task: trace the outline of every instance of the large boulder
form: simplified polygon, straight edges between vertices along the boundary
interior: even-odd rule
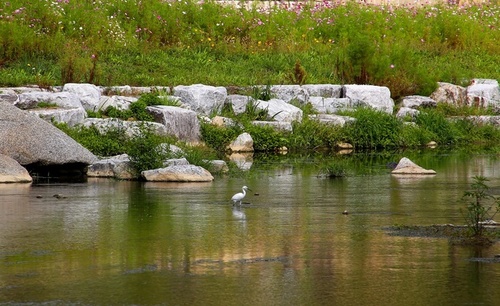
[[[233,141],[227,146],[227,149],[233,152],[252,152],[254,151],[253,144],[253,140],[250,134],[248,133],[242,133]]]
[[[319,114],[315,115],[309,115],[309,118],[313,120],[317,120],[321,123],[326,124],[335,125],[343,127],[347,124],[354,122],[356,119],[352,117],[330,114]]]
[[[269,116],[277,121],[293,122],[291,121],[301,121],[302,119],[303,111],[299,108],[284,101],[280,99],[272,99],[268,101],[264,101],[260,100],[256,103],[256,109],[267,110]]]
[[[196,112],[179,107],[171,106],[148,106],[147,110],[154,118],[156,122],[163,124],[166,128],[168,134],[172,135],[181,140],[195,143],[199,142],[201,137],[200,128],[200,124]]]
[[[444,103],[451,104],[456,106],[465,105],[466,103],[466,88],[461,86],[443,82],[438,82],[438,87],[429,97],[438,103]]]
[[[22,110],[6,102],[0,102],[0,153],[9,156],[24,166],[35,167],[50,167],[61,166],[61,168],[79,170],[83,171],[86,166],[97,160],[97,157],[93,154],[57,128],[34,115]]]
[[[299,104],[305,104],[309,98],[309,94],[307,90],[303,88],[299,85],[275,85],[270,87],[271,97],[282,100],[286,102],[286,103],[295,102]]]
[[[173,95],[180,97],[182,102],[190,107],[195,112],[205,115],[209,115],[214,112],[221,109],[227,97],[227,91],[225,87],[216,87],[199,84],[196,84],[188,86],[180,85],[173,88]]]
[[[113,178],[125,180],[137,179],[136,172],[132,166],[129,156],[127,154],[123,154],[103,159],[98,161],[89,166],[87,172],[87,176],[92,177],[98,177]]]
[[[41,103],[45,103],[52,104],[60,108],[64,108],[68,109],[75,108],[83,108],[81,101],[79,97],[73,93],[67,92],[28,92],[19,94],[19,98],[14,105],[22,109],[32,109],[37,107]]]
[[[342,110],[352,109],[352,101],[348,98],[333,98],[314,96],[309,97],[309,103],[312,105],[313,109],[320,113],[335,113]]]
[[[0,183],[28,183],[33,181],[27,170],[23,167],[16,161],[8,156],[0,154]]]
[[[409,159],[405,157],[403,157],[391,173],[394,174],[404,174],[413,175],[417,174],[421,175],[429,175],[436,174],[435,170],[431,170],[425,169],[417,165]]]
[[[113,107],[119,110],[126,110],[130,108],[130,105],[138,100],[139,99],[135,97],[123,96],[112,95],[114,96],[101,96],[97,110],[101,110],[103,111],[107,109],[109,107]]]
[[[366,85],[344,85],[344,93],[343,97],[350,99],[353,106],[356,107],[370,107],[377,110],[391,114],[392,114],[394,106],[394,102],[391,96],[389,88],[380,86]]]
[[[225,101],[225,104],[231,106],[234,113],[236,115],[244,113],[246,110],[247,104],[251,102],[255,103],[256,101],[255,99],[249,96],[234,94],[232,95],[228,95]]]
[[[498,83],[496,80],[480,79],[474,79],[471,85],[467,87],[466,93],[467,97],[467,105],[472,106],[483,108],[493,107],[500,108],[500,88]]]
[[[112,130],[123,130],[127,137],[132,137],[140,135],[142,129],[145,128],[151,131],[156,134],[161,135],[168,135],[167,128],[163,124],[155,122],[133,121],[126,121],[115,118],[86,118],[83,123],[83,127],[94,127],[101,133],[105,133]]]
[[[310,98],[314,96],[318,97],[329,98],[340,98],[342,93],[342,85],[322,84],[309,84],[307,85],[302,85],[302,88],[306,90],[309,94]]]
[[[46,121],[50,123],[52,122],[65,123],[71,127],[82,124],[87,116],[86,111],[82,108],[73,108],[69,109],[57,108],[41,108],[37,109],[32,109],[28,111],[34,114]]]
[[[191,165],[175,165],[163,168],[144,171],[141,174],[143,178],[147,181],[179,182],[206,182],[213,181],[214,178],[211,173],[207,170],[199,166]]]
[[[93,111],[97,111],[99,107],[99,103],[101,95],[101,90],[96,86],[92,84],[80,83],[68,83],[63,86],[62,91],[72,93],[79,97],[81,101],[83,107],[87,110]]]

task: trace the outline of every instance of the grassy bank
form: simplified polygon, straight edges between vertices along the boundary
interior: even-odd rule
[[[409,4],[396,7],[357,4],[353,2],[343,5],[332,2],[312,2],[290,7],[281,6],[265,9],[240,9],[210,2],[144,0],[140,2],[122,0],[102,1],[43,0],[39,1],[14,0],[0,4],[0,86],[13,86],[35,84],[49,86],[72,82],[88,82],[100,85],[174,85],[199,83],[224,86],[237,85],[311,83],[359,83],[389,86],[394,98],[411,94],[431,94],[438,80],[462,85],[472,78],[487,78],[500,79],[500,21],[500,5],[494,4],[461,7],[456,5],[414,6]],[[294,68],[298,62],[303,69],[306,77],[298,79],[294,76]]]

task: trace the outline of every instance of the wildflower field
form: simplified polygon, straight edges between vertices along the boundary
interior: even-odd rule
[[[434,5],[408,4],[396,6],[334,1],[282,2],[272,6],[255,6],[239,7],[237,1],[230,5],[209,1],[119,0],[12,0],[0,2],[0,86],[15,86],[34,84],[47,87],[72,82],[88,82],[100,85],[170,86],[199,83],[218,86],[270,84],[315,83],[343,84],[348,83],[383,85],[390,88],[394,98],[411,94],[430,94],[438,81],[465,84],[472,78],[500,79],[500,5],[496,1],[475,5],[460,5],[453,2]]]

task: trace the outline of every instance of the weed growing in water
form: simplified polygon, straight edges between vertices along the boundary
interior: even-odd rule
[[[472,190],[464,192],[463,198],[468,198],[472,200],[467,204],[465,213],[462,211],[466,223],[470,230],[470,236],[480,242],[484,236],[485,225],[488,220],[491,220],[500,209],[500,199],[488,193],[490,187],[485,183],[489,180],[482,176],[476,176],[472,178],[474,181],[471,185]]]

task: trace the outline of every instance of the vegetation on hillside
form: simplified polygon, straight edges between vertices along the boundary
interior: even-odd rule
[[[266,9],[256,7],[244,9],[231,5],[220,5],[210,0],[201,2],[188,0],[170,1],[144,0],[139,2],[126,0],[101,1],[43,0],[38,1],[13,0],[0,3],[0,86],[16,86],[30,84],[49,86],[72,82],[88,82],[100,85],[162,85],[169,86],[199,83],[218,86],[295,83],[350,83],[382,85],[390,88],[394,98],[410,94],[430,94],[438,80],[462,85],[472,78],[500,79],[500,22],[500,4],[466,6],[452,5],[422,5],[382,6],[360,4],[353,1],[343,5],[338,1],[292,3],[288,2]]]

